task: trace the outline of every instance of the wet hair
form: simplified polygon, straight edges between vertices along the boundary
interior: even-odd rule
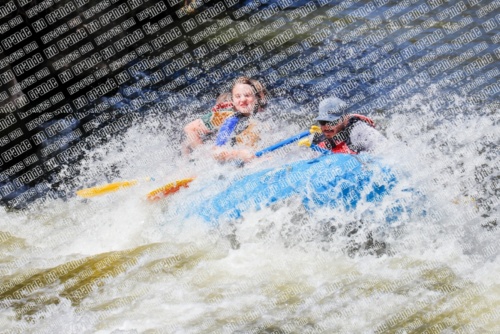
[[[232,93],[232,89],[238,84],[246,84],[251,86],[257,98],[259,108],[264,108],[267,104],[267,100],[268,92],[266,88],[257,80],[253,79],[243,76],[236,79],[233,83],[231,91]]]

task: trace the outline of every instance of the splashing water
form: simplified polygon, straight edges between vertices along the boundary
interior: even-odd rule
[[[426,204],[427,216],[385,225],[382,213],[396,198],[391,194],[374,209],[370,219],[363,220],[356,211],[320,208],[308,212],[293,198],[258,211],[245,212],[241,219],[213,228],[195,219],[181,220],[171,213],[174,206],[188,206],[197,192],[194,186],[156,203],[148,203],[143,197],[149,190],[167,181],[195,175],[212,188],[207,193],[215,194],[246,173],[280,165],[283,154],[290,161],[313,157],[315,153],[291,147],[271,155],[245,170],[208,161],[203,150],[195,154],[190,162],[177,155],[178,140],[171,138],[177,124],[153,115],[93,152],[81,162],[78,180],[82,185],[91,180],[97,184],[123,179],[152,176],[155,180],[105,196],[87,200],[75,197],[50,201],[21,212],[2,212],[1,240],[2,259],[1,324],[7,332],[107,332],[111,331],[165,333],[352,332],[389,333],[435,331],[465,332],[498,331],[500,292],[496,279],[499,267],[496,219],[499,204],[491,194],[495,173],[480,173],[487,168],[498,171],[495,148],[495,115],[490,113],[472,114],[462,105],[462,113],[450,117],[437,115],[425,107],[427,98],[416,96],[399,107],[402,112],[383,118],[374,117],[387,139],[384,152],[379,152],[397,172],[402,187],[412,185],[426,194],[426,203],[409,203],[417,209]],[[299,129],[293,126],[262,139],[268,144],[285,137]]]

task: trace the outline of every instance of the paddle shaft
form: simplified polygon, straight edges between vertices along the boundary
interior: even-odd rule
[[[259,157],[266,153],[271,152],[284,146],[290,144],[299,140],[311,134],[311,130],[307,130],[294,136],[275,144],[255,153],[256,156]]]

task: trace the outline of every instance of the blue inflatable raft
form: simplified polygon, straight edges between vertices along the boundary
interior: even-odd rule
[[[230,187],[216,195],[190,209],[190,215],[202,216],[207,222],[217,223],[222,220],[239,218],[243,212],[250,210],[258,210],[264,207],[295,196],[301,198],[304,205],[309,209],[315,206],[324,206],[333,207],[342,206],[347,210],[354,210],[362,201],[371,202],[378,202],[396,185],[397,181],[390,169],[384,166],[368,155],[327,154],[312,160],[299,161],[279,168],[264,170],[244,177],[232,183]]]

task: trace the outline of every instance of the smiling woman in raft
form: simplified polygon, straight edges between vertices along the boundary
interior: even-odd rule
[[[249,149],[255,147],[256,143],[259,139],[257,122],[252,116],[259,112],[263,111],[266,105],[268,93],[263,85],[259,81],[245,77],[239,77],[234,82],[230,93],[225,93],[221,94],[211,112],[189,123],[184,129],[187,137],[183,149],[186,154],[204,142],[205,138],[217,132],[216,149],[215,158],[220,161],[225,161],[239,159],[246,162],[254,158],[254,154]],[[234,146],[241,146],[236,148],[222,148],[227,144]]]

